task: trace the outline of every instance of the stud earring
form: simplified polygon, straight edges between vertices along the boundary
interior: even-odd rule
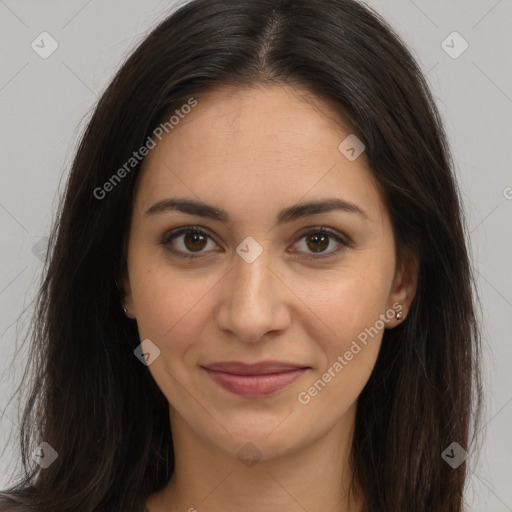
[[[114,280],[119,296],[121,300],[121,306],[126,316],[128,312],[128,311],[124,304],[122,297],[122,293],[117,281],[116,277],[114,275]]]
[[[396,317],[397,319],[401,319],[403,315],[403,311],[401,310],[397,312]]]

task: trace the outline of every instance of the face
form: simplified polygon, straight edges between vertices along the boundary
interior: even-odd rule
[[[146,156],[137,189],[128,246],[128,273],[123,282],[129,316],[136,320],[141,340],[148,340],[161,352],[147,368],[170,403],[171,425],[181,423],[209,445],[233,454],[248,442],[255,444],[265,459],[306,447],[353,417],[359,395],[374,368],[384,328],[393,328],[399,321],[394,317],[400,303],[405,318],[416,284],[407,271],[395,270],[396,258],[391,221],[363,153],[354,160],[337,148],[350,133],[327,105],[302,91],[285,86],[247,89],[219,88],[197,99],[197,103]],[[171,207],[170,199],[188,200],[212,206],[206,211]],[[296,208],[304,203],[320,203],[337,200],[337,208]]]

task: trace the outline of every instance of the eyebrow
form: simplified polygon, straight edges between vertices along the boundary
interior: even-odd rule
[[[354,203],[337,198],[329,198],[324,200],[301,203],[284,209],[279,212],[277,216],[277,224],[282,224],[312,215],[335,211],[342,211],[350,213],[355,213],[367,219],[368,217],[365,211]],[[228,224],[231,222],[230,216],[226,210],[205,203],[200,201],[182,198],[167,198],[156,203],[144,213],[148,216],[164,213],[171,211],[179,211],[184,213],[208,218]]]

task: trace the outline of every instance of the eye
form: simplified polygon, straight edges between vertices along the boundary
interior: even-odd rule
[[[184,258],[196,258],[201,257],[202,253],[201,251],[207,246],[208,239],[213,240],[205,231],[194,226],[187,226],[167,233],[162,243],[173,255]],[[182,238],[176,245],[178,246],[178,250],[169,246],[172,241],[173,245],[178,238]],[[194,253],[198,253],[198,255],[192,254]],[[191,253],[186,251],[192,251]]]
[[[312,251],[311,256],[307,256],[311,259],[316,259],[332,257],[341,251],[350,246],[350,242],[344,239],[341,235],[336,232],[321,226],[321,227],[310,229],[302,232],[299,241],[295,245],[305,247],[306,251],[298,251],[301,252],[308,252],[308,249]],[[331,244],[331,240],[334,240],[336,248],[334,250],[326,251],[326,250]],[[301,240],[305,240],[305,242],[301,244]]]
[[[202,250],[207,248],[210,239],[214,245],[217,245],[211,236],[205,231],[196,226],[186,226],[167,233],[161,243],[172,254],[181,258],[188,258],[192,259],[202,257],[208,250]],[[344,239],[340,234],[324,227],[310,228],[306,231],[302,231],[299,241],[294,244],[294,246],[299,245],[304,238],[306,242],[301,245],[306,249],[300,252],[306,252],[311,251],[307,257],[313,259],[327,258],[332,256],[349,246],[350,242]],[[337,246],[334,250],[326,251],[333,240]],[[217,249],[213,248],[213,252],[219,252]]]

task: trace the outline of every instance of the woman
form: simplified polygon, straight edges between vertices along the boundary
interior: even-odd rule
[[[308,510],[421,512],[462,511],[467,468],[465,460],[479,416],[480,386],[478,363],[479,338],[461,205],[442,122],[418,65],[395,33],[374,11],[352,0],[193,0],[162,22],[129,57],[101,98],[78,149],[53,234],[35,322],[30,368],[34,383],[22,422],[22,451],[26,479],[4,493],[4,509],[49,511]]]

